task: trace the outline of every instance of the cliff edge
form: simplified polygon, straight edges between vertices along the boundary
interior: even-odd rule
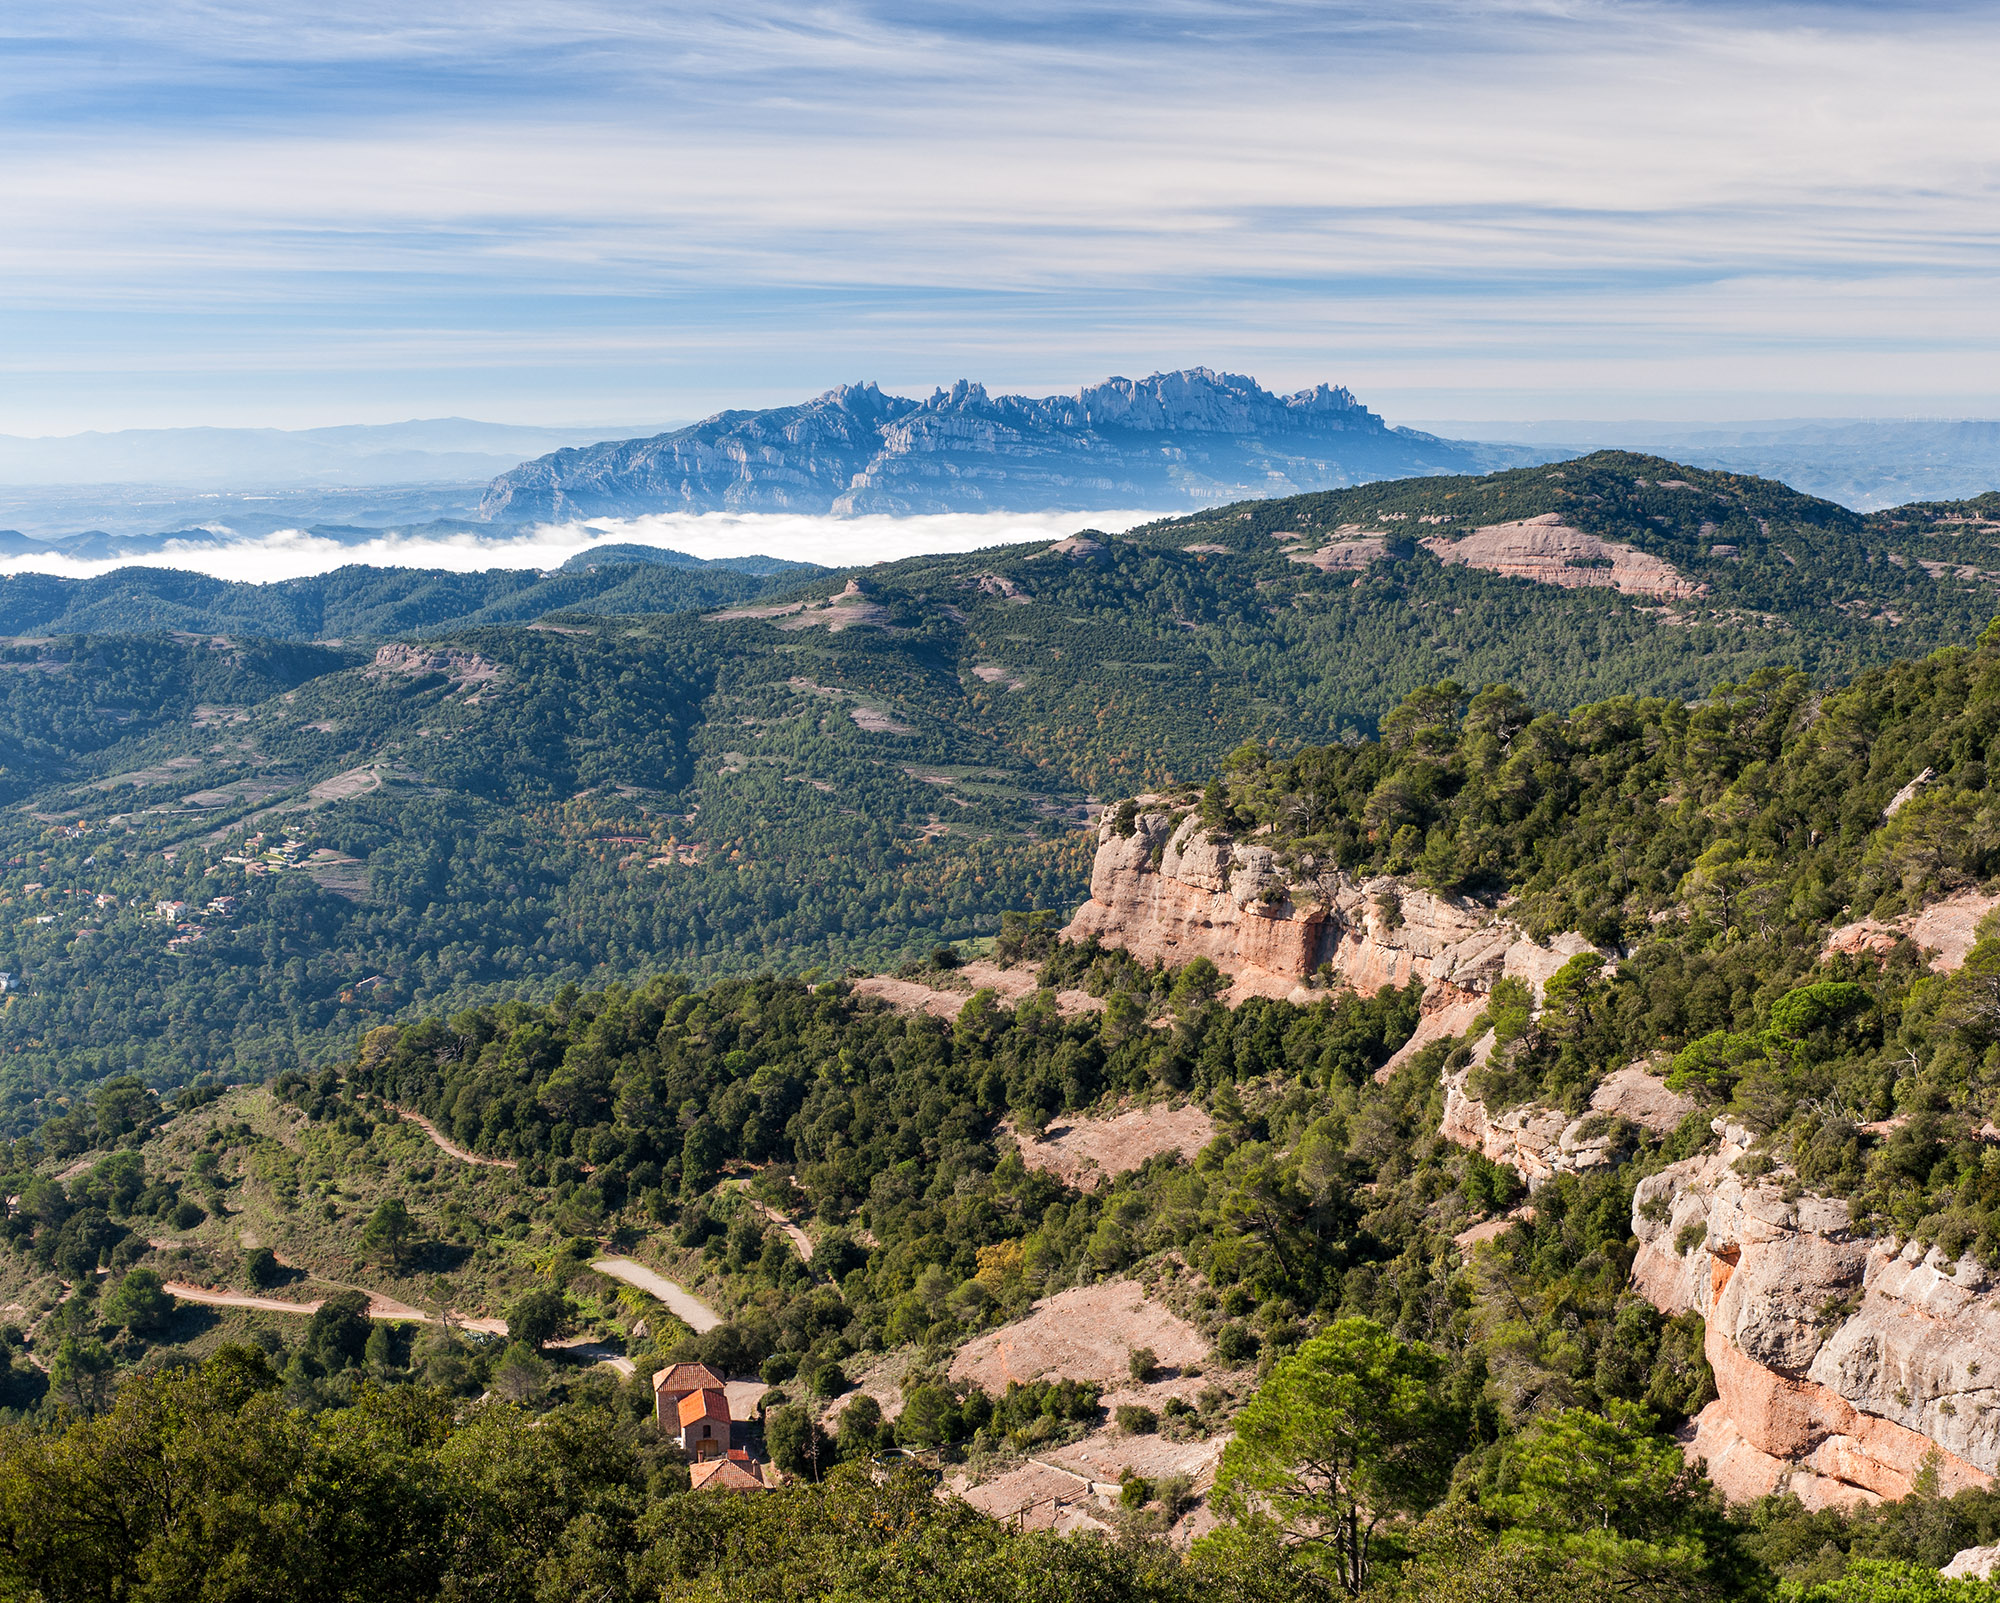
[[[1707,1460],[1710,1477],[1734,1501],[1789,1490],[1811,1507],[1906,1496],[1932,1452],[1942,1492],[1989,1483],[2000,1467],[2000,1288],[1970,1256],[1952,1262],[1939,1249],[1854,1234],[1845,1202],[1795,1193],[1782,1173],[1747,1180],[1733,1168],[1753,1139],[1741,1126],[1717,1119],[1720,1148],[1677,1164],[1639,1183],[1632,1223],[1640,1244],[1633,1286],[1666,1314],[1696,1309],[1706,1320],[1705,1352],[1719,1392],[1684,1434],[1689,1455]]]
[[[1465,898],[1441,896],[1388,875],[1355,881],[1337,872],[1303,874],[1285,866],[1271,846],[1208,829],[1197,813],[1171,807],[1158,797],[1140,797],[1132,813],[1107,812],[1100,821],[1089,896],[1062,934],[1069,940],[1097,939],[1142,959],[1176,965],[1204,956],[1232,978],[1232,1002],[1254,995],[1310,1001],[1309,981],[1323,968],[1363,993],[1420,980],[1426,991],[1426,1019],[1456,1018],[1461,1029],[1503,974],[1539,986],[1575,953],[1592,949],[1576,935],[1539,946],[1493,907]]]

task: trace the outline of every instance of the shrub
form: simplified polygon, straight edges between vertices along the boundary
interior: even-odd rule
[[[1232,1321],[1223,1325],[1215,1337],[1214,1350],[1216,1358],[1225,1364],[1238,1365],[1253,1360],[1261,1349],[1261,1340],[1242,1322]]]
[[[1151,1407],[1135,1404],[1122,1404],[1115,1409],[1115,1421],[1119,1429],[1129,1435],[1151,1434],[1158,1431],[1159,1417]]]
[[[1129,1372],[1132,1379],[1143,1384],[1152,1381],[1158,1374],[1159,1368],[1156,1351],[1148,1346],[1132,1350],[1128,1362]]]
[[[103,1303],[102,1314],[106,1321],[142,1335],[158,1330],[173,1315],[174,1299],[164,1289],[161,1277],[151,1269],[136,1268],[127,1273]]]
[[[766,1418],[766,1443],[774,1463],[789,1474],[817,1479],[819,1474],[836,1461],[834,1445],[804,1408],[798,1405],[788,1405],[777,1409]]]

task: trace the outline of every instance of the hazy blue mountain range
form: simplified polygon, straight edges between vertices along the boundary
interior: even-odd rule
[[[139,429],[52,437],[0,436],[0,525],[71,556],[143,555],[160,550],[169,539],[252,539],[283,530],[335,525],[359,529],[363,539],[394,529],[471,516],[490,477],[538,453],[601,439],[620,430],[512,425],[449,418],[297,430],[220,428]]]
[[[1436,422],[1428,427],[1542,450],[1559,457],[1605,448],[1650,452],[1702,467],[1755,474],[1864,512],[1912,502],[1971,498],[2000,486],[2000,421],[1899,419],[1798,419],[1731,423],[1554,420],[1528,423]]]
[[[69,555],[71,542],[119,542],[140,553],[161,549],[170,531],[197,530],[204,540],[259,539],[277,532],[335,526],[363,529],[367,538],[450,519],[467,519],[475,512],[486,482],[483,478],[442,484],[312,487],[263,486],[236,490],[208,490],[174,485],[88,484],[0,487],[0,527],[41,542],[49,549]],[[496,534],[493,525],[479,524],[477,529],[488,539]]]
[[[347,425],[299,430],[199,427],[91,432],[59,437],[0,436],[0,485],[126,484],[241,489],[253,486],[386,485],[484,480],[531,456],[604,438],[612,430],[513,425],[444,417],[381,425]]]
[[[1324,385],[1288,396],[1274,395],[1249,378],[1198,368],[1133,380],[1114,378],[1069,395],[1040,398],[988,394],[982,386],[964,381],[921,402],[885,393],[872,382],[843,386],[802,404],[759,411],[727,411],[671,433],[556,451],[497,476],[480,506],[481,517],[514,522],[715,510],[866,514],[1202,507],[1245,498],[1343,487],[1391,477],[1483,471],[1547,458],[1535,447],[1488,447],[1391,427],[1342,388]]]

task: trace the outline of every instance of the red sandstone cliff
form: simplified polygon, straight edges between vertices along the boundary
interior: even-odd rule
[[[1844,1202],[1787,1194],[1783,1174],[1747,1181],[1731,1168],[1748,1143],[1748,1132],[1718,1119],[1721,1147],[1642,1181],[1635,1197],[1634,1230],[1641,1244],[1632,1277],[1636,1288],[1665,1312],[1697,1309],[1707,1321],[1706,1350],[1720,1395],[1694,1421],[1686,1444],[1728,1496],[1739,1499],[1790,1489],[1811,1506],[1906,1495],[1928,1452],[1936,1451],[1943,1490],[1988,1483],[2000,1463],[2000,1293],[1972,1258],[1950,1263],[1938,1250],[1851,1234]]]
[[[1089,897],[1063,934],[1074,941],[1093,936],[1142,958],[1177,965],[1205,956],[1235,980],[1231,997],[1290,995],[1324,964],[1364,993],[1418,979],[1427,986],[1427,1013],[1475,1003],[1503,973],[1540,985],[1576,951],[1589,949],[1573,936],[1539,947],[1495,909],[1467,899],[1440,896],[1386,876],[1356,882],[1341,875],[1296,882],[1267,844],[1213,835],[1192,815],[1147,806],[1143,797],[1127,837],[1111,812],[1101,821]]]

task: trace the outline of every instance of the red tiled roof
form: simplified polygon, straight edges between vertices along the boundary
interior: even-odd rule
[[[678,1406],[679,1423],[683,1428],[693,1422],[704,1419],[728,1423],[730,1415],[726,1394],[721,1389],[706,1388],[681,1396]]]
[[[679,1395],[710,1388],[721,1389],[725,1384],[724,1378],[703,1364],[678,1363],[654,1373],[653,1381],[654,1391]]]
[[[765,1483],[750,1469],[730,1458],[718,1458],[704,1461],[691,1467],[690,1472],[691,1489],[715,1488],[729,1490],[766,1490]]]

